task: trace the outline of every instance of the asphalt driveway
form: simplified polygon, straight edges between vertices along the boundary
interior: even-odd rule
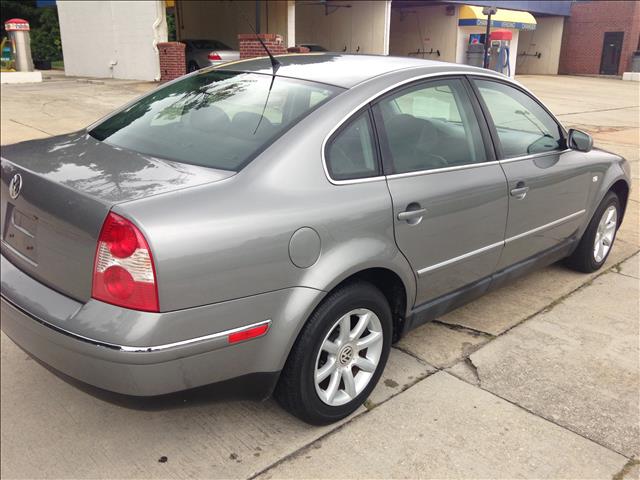
[[[393,348],[385,374],[365,406],[340,424],[321,428],[307,426],[282,411],[274,402],[235,401],[214,390],[161,402],[127,402],[95,393],[58,377],[21,351],[3,333],[1,337],[0,475],[5,478],[122,478],[126,477],[287,478],[404,477],[463,478],[638,478],[640,453],[639,202],[640,93],[637,82],[581,77],[523,76],[518,79],[540,96],[568,127],[579,127],[594,134],[596,146],[619,153],[631,160],[634,184],[624,224],[604,269],[592,275],[577,274],[557,264],[515,282],[412,332]],[[40,85],[3,85],[1,93],[1,144],[75,131],[154,86],[149,83],[71,79],[57,75]]]

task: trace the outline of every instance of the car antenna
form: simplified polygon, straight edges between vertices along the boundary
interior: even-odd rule
[[[261,45],[266,52],[270,59],[271,64],[272,68],[272,73],[274,76],[281,65],[279,61],[275,58],[266,46],[253,26],[249,20],[245,16],[245,19]]]
[[[272,76],[269,88],[259,121],[254,130],[253,135],[255,135],[261,123],[264,116],[272,88],[273,86],[277,71],[281,65],[279,61],[275,58],[266,46],[262,40],[249,20],[245,16],[245,19],[261,45],[268,55],[271,63],[272,71]]]

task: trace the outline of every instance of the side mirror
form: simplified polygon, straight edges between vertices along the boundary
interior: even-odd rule
[[[593,145],[593,138],[589,134],[579,130],[575,129],[570,129],[568,135],[568,147],[575,150],[583,152],[588,152],[592,149]]]

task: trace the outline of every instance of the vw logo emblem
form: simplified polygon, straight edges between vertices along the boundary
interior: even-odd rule
[[[19,195],[21,191],[22,185],[22,178],[20,174],[15,174],[17,175],[14,175],[9,184],[9,194],[12,199],[16,199]]]
[[[353,356],[354,351],[352,346],[351,345],[347,345],[342,348],[342,349],[339,354],[339,362],[343,365],[344,365],[348,364],[351,360]]]

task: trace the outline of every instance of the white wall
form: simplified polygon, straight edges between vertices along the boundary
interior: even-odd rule
[[[456,63],[466,63],[466,53],[468,45],[469,35],[472,33],[477,33],[484,34],[486,30],[486,27],[480,26],[464,26],[458,27],[457,38]],[[519,39],[519,30],[504,28],[495,28],[492,30],[507,30],[512,32],[512,39],[510,43],[510,50],[509,61],[511,69],[511,78],[515,76],[517,65],[517,55]]]
[[[59,0],[57,2],[66,75],[143,80],[158,80],[160,75],[158,53],[156,44],[167,40],[167,29],[164,2],[159,0],[141,1],[121,1],[105,0],[100,2],[71,0]]]
[[[296,2],[296,43],[314,43],[319,44],[331,51],[341,52],[344,48],[347,53],[387,54],[389,50],[389,38],[387,34],[390,18],[389,0],[381,1],[337,1],[327,2],[329,14],[325,14],[325,5],[319,2],[315,4],[302,2]]]
[[[409,52],[414,52],[419,49],[428,51],[432,49],[441,53],[440,58],[436,55],[425,55],[424,59],[456,62],[457,24],[458,20],[457,7],[454,6],[453,15],[446,15],[446,5],[424,6],[413,5],[400,8],[392,5],[391,14],[390,43],[390,54],[398,56],[409,56]],[[423,59],[422,55],[416,56]]]
[[[537,27],[535,31],[520,31],[518,54],[525,53],[533,54],[537,52],[542,53],[540,58],[529,56],[518,56],[518,74],[539,74],[556,75],[558,70],[564,22],[564,17],[556,16],[551,17],[536,17]]]

